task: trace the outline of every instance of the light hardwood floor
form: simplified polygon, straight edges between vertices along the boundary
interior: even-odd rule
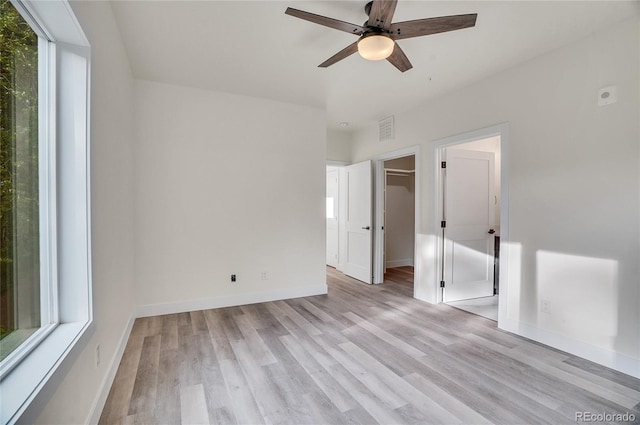
[[[633,414],[640,422],[640,380],[633,378],[570,355],[496,329],[496,322],[444,305],[431,305],[413,299],[409,268],[389,272],[383,285],[370,286],[357,282],[328,267],[329,295],[140,319],[136,321],[101,418],[100,424],[237,424],[405,424],[576,424],[576,412]]]

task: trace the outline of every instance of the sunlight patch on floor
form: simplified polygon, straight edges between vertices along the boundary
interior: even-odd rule
[[[458,301],[446,303],[449,305],[468,312],[496,321],[498,320],[498,296],[492,296],[490,297],[485,297]]]

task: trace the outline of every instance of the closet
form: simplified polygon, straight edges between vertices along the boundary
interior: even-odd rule
[[[385,171],[384,192],[385,199],[384,206],[384,259],[385,271],[389,268],[401,267],[414,265],[415,209],[415,156],[411,156],[385,161],[384,166]]]

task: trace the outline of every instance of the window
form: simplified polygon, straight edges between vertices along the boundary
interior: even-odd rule
[[[0,361],[4,359],[31,336],[41,326],[41,301],[39,259],[39,232],[38,111],[38,36],[8,0],[0,0]]]
[[[88,42],[67,0],[34,1],[22,0],[0,0],[0,127],[1,135],[0,158],[0,288],[0,424],[13,423],[21,419],[31,403],[92,325],[90,238],[88,116],[90,50]]]

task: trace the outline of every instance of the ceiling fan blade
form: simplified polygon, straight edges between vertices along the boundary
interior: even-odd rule
[[[396,40],[416,37],[457,30],[475,26],[477,14],[467,14],[463,15],[458,15],[421,19],[417,20],[394,23],[389,28],[393,38]]]
[[[325,68],[336,63],[337,62],[349,56],[358,51],[357,42],[354,42],[322,63],[317,67],[321,67]]]
[[[299,18],[314,23],[356,35],[361,35],[364,31],[362,26],[354,24],[319,15],[288,7],[285,12],[285,14]]]
[[[413,67],[409,60],[403,51],[397,43],[395,43],[394,49],[391,55],[387,59],[390,63],[394,65],[396,68],[402,72],[405,72]]]
[[[386,30],[390,28],[394,12],[397,4],[397,0],[373,0],[367,25],[382,28]]]

